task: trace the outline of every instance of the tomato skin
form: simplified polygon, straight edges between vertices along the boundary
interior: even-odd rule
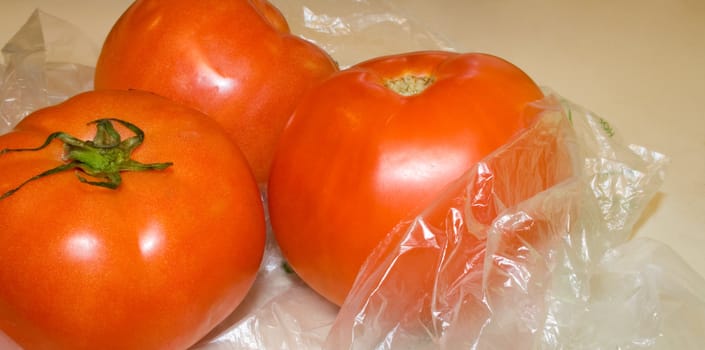
[[[265,238],[265,224],[260,192],[243,155],[218,124],[198,112],[149,93],[105,90],[80,94],[59,105],[40,110],[28,116],[10,133],[0,136],[0,149],[39,146],[52,131],[63,131],[83,140],[92,140],[97,128],[86,123],[101,117],[119,118],[139,126],[145,133],[145,140],[133,153],[133,159],[143,162],[172,161],[174,165],[161,171],[122,172],[122,185],[113,190],[79,182],[74,171],[62,172],[31,182],[0,202],[0,329],[25,349],[185,349],[193,344],[234,310],[243,299],[254,281],[262,258]],[[0,154],[0,193],[4,193],[30,177],[62,163],[63,146],[56,140],[42,151]],[[117,129],[125,137],[133,136],[127,129]]]
[[[230,0],[174,1],[150,0],[136,0],[117,21],[105,41],[96,67],[95,84],[96,89],[137,89],[151,91],[198,109],[218,121],[235,139],[247,158],[259,183],[266,183],[275,143],[281,131],[300,98],[306,91],[338,69],[336,63],[319,47],[290,33],[286,20],[276,8],[267,1]]]
[[[510,63],[495,56],[469,53],[465,54],[432,51],[409,53],[376,58],[359,64],[336,74],[310,92],[299,105],[282,135],[273,163],[268,188],[269,210],[274,233],[285,257],[294,270],[316,291],[339,306],[343,302],[364,260],[389,231],[404,218],[427,206],[443,187],[460,176],[475,163],[502,145],[532,121],[533,115],[528,104],[543,97],[541,90],[525,73]],[[435,80],[428,88],[413,96],[403,96],[384,86],[384,81],[408,74],[433,76]]]

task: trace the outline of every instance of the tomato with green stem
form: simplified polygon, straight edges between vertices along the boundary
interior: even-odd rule
[[[13,131],[0,137],[0,245],[0,330],[25,349],[184,349],[195,343],[237,307],[253,284],[264,252],[265,224],[260,192],[243,154],[221,126],[199,112],[146,92],[105,90],[83,93],[55,106],[36,111],[19,123]]]
[[[487,54],[430,51],[409,53],[375,58],[335,74],[306,95],[295,111],[281,137],[272,166],[268,189],[268,198],[272,227],[283,254],[291,266],[311,287],[336,304],[342,304],[362,264],[373,249],[401,220],[425,207],[443,187],[460,176],[482,158],[511,139],[533,120],[536,110],[530,105],[543,97],[542,91],[526,73],[506,60]]]

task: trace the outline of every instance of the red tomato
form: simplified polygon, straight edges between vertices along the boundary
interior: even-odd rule
[[[263,255],[265,236],[264,212],[258,187],[241,152],[219,125],[201,113],[152,94],[132,91],[104,91],[80,94],[61,104],[37,111],[24,119],[13,132],[0,136],[0,149],[39,147],[52,132],[65,132],[41,150],[17,152],[0,151],[0,265],[0,330],[27,349],[184,349],[193,344],[233,311],[243,299],[253,283]],[[81,170],[69,169],[30,181],[17,190],[21,183],[44,171],[68,163],[73,159],[83,161]],[[117,176],[111,167],[118,164],[125,170],[146,168],[142,171],[123,171]],[[79,140],[93,140],[93,149]],[[97,123],[90,122],[101,118],[118,118]],[[60,139],[72,145],[64,147]],[[137,137],[142,129],[144,140]]]
[[[311,287],[336,304],[343,302],[362,264],[372,250],[398,222],[427,205],[444,186],[461,175],[480,159],[508,141],[534,118],[528,104],[543,97],[541,90],[523,71],[505,60],[487,54],[460,54],[445,52],[417,52],[373,59],[336,74],[310,92],[299,105],[282,135],[272,167],[268,191],[271,220],[277,241],[290,265]]]
[[[151,91],[191,106],[213,117],[234,137],[248,160],[258,181],[262,184],[266,183],[275,143],[280,133],[300,98],[308,89],[337,70],[335,62],[319,47],[290,33],[286,20],[276,8],[265,0],[172,0],[137,0],[114,25],[105,42],[96,67],[95,84],[96,89],[139,89]]]

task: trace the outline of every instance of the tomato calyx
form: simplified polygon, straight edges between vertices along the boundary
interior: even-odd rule
[[[79,170],[94,178],[103,179],[103,181],[91,181],[82,176],[77,172],[76,176],[81,183],[112,189],[118,188],[122,181],[121,172],[126,171],[136,171],[163,170],[174,164],[172,162],[152,163],[147,164],[131,159],[131,154],[133,150],[143,143],[145,135],[143,131],[133,124],[123,120],[112,118],[106,118],[93,121],[87,124],[95,124],[97,129],[95,139],[83,141],[63,132],[55,132],[49,135],[43,144],[35,148],[9,148],[0,150],[0,156],[12,152],[28,152],[41,150],[48,146],[53,140],[57,139],[64,143],[64,154],[63,158],[66,163],[33,176],[16,187],[0,195],[0,200],[9,197],[28,183],[50,175],[73,169]],[[113,125],[113,122],[117,122],[133,132],[134,136],[122,140],[120,135]]]
[[[419,94],[435,82],[434,77],[425,75],[411,75],[409,74],[396,78],[384,80],[384,86],[403,96],[410,96]]]

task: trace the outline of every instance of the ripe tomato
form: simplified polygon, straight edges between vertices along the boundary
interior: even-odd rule
[[[338,69],[336,63],[319,47],[290,33],[286,20],[276,8],[265,0],[173,0],[137,0],[117,21],[106,39],[96,66],[95,85],[96,89],[138,89],[151,91],[191,106],[209,115],[220,123],[236,140],[249,162],[258,181],[265,185],[276,140],[303,93]]]
[[[243,299],[254,281],[264,250],[265,232],[264,213],[260,192],[246,161],[235,144],[217,123],[198,112],[149,93],[105,90],[80,94],[59,105],[40,110],[28,116],[11,132],[0,137],[0,149],[39,147],[52,132],[63,131],[44,148],[33,151],[0,151],[0,273],[0,330],[27,349],[184,349],[194,343],[228,315]],[[20,184],[45,171],[68,163],[73,159],[81,160],[95,169],[106,168],[104,172],[92,173],[87,164],[81,171],[69,169],[32,180],[17,190]],[[131,171],[123,171],[117,176],[108,169],[117,163]],[[115,117],[95,123],[90,121]],[[144,139],[137,137],[143,129]],[[63,146],[61,140],[72,146]]]
[[[309,93],[295,111],[281,138],[272,166],[268,191],[270,214],[275,235],[285,257],[296,272],[314,289],[334,303],[341,304],[351,287],[360,267],[372,250],[394,226],[417,209],[425,207],[444,186],[461,175],[475,163],[506,142],[534,118],[529,103],[543,97],[541,90],[523,71],[505,60],[487,54],[461,54],[446,52],[415,52],[373,59],[337,73]]]

